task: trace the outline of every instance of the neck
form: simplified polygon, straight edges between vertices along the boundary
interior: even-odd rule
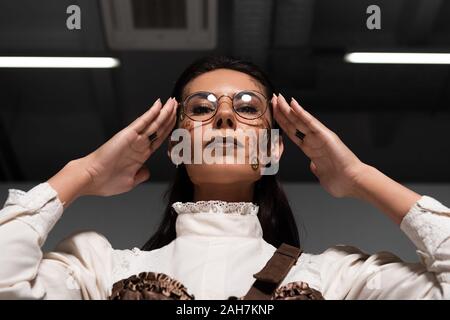
[[[251,202],[253,198],[254,183],[241,183],[221,184],[208,184],[194,185],[194,201],[220,200],[224,201],[233,202]]]

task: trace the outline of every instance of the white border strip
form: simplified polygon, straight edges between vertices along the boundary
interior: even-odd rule
[[[446,53],[405,53],[383,52],[351,52],[353,53],[348,53],[344,56],[344,60],[349,63],[358,63],[381,64],[450,64],[450,54]]]
[[[117,67],[121,64],[118,59],[109,57],[37,57],[15,56],[0,56],[0,68],[113,68]]]

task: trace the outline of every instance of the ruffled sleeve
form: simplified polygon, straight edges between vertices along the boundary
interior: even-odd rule
[[[400,227],[415,245],[420,259],[420,263],[408,263],[389,252],[381,252],[369,255],[354,247],[346,246],[334,246],[317,257],[319,262],[322,291],[326,299],[450,299],[450,209],[429,196],[422,196],[411,208],[402,221]]]
[[[110,293],[111,283],[112,257],[113,250],[109,242],[102,236],[94,232],[85,232],[76,234],[62,241],[53,252],[44,254],[41,248],[48,234],[63,213],[63,206],[58,198],[55,190],[46,182],[38,185],[27,192],[10,188],[8,197],[0,214],[0,299],[106,299]]]

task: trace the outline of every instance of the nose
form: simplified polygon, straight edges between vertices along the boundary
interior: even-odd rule
[[[236,123],[235,112],[233,111],[232,100],[228,97],[225,96],[218,100],[218,109],[214,117],[214,121],[213,125],[215,129],[231,129],[236,130]]]

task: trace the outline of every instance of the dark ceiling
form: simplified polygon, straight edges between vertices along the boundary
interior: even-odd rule
[[[0,55],[51,56],[113,56],[120,59],[121,67],[114,69],[0,69],[0,180],[45,180],[70,160],[87,154],[139,115],[158,97],[167,98],[178,75],[195,58],[212,53],[232,54],[252,59],[266,69],[281,92],[288,96],[294,96],[308,109],[339,135],[362,160],[375,166],[394,178],[404,181],[450,181],[450,67],[445,65],[384,65],[348,64],[343,61],[343,54],[348,51],[397,51],[450,52],[450,1],[432,0],[294,0],[272,1],[250,0],[218,0],[217,46],[212,50],[143,50],[111,49],[108,45],[100,2],[91,0],[0,0]],[[290,142],[279,169],[283,181],[306,181],[315,179],[308,169],[308,159]],[[154,181],[171,179],[174,171],[163,146],[148,162]],[[73,3],[79,5],[82,11],[82,30],[66,29],[66,8]],[[373,3],[381,8],[381,30],[367,30],[366,25],[366,8]]]

